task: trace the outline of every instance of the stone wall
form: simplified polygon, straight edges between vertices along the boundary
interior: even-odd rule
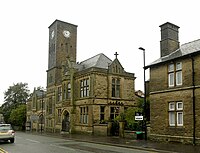
[[[194,57],[194,69],[195,73],[194,77],[195,87],[193,89],[192,61],[191,57],[181,59],[169,62],[169,63],[162,64],[152,67],[150,71],[150,82],[149,87],[150,93],[151,127],[151,132],[150,136],[152,140],[163,141],[177,141],[185,143],[192,143],[193,139],[193,92],[194,91],[195,112],[196,120],[195,135],[197,143],[200,138],[200,122],[198,118],[200,115],[200,76],[199,78],[200,73],[199,69],[200,61],[200,55]],[[169,126],[169,102],[176,102],[178,101],[183,102],[183,126]],[[168,87],[168,65],[172,62],[176,63],[178,62],[182,62],[182,85],[180,86]]]
[[[108,87],[107,76],[105,75],[99,74],[94,75],[95,78],[93,79],[95,80],[93,85],[94,89],[94,96],[98,98],[107,98],[108,96]]]
[[[108,136],[107,135],[107,124],[97,124],[99,125],[94,125],[94,135]]]
[[[183,135],[188,136],[186,137],[192,136],[192,129],[191,131],[192,126],[191,122],[193,117],[192,112],[192,105],[191,100],[192,90],[185,90],[183,91],[179,91],[167,92],[156,94],[152,94],[150,99],[151,105],[150,104],[151,114],[151,134],[155,134],[166,135],[170,134],[171,135]],[[184,126],[178,127],[170,127],[169,124],[169,113],[168,115],[169,102],[175,102],[177,101],[182,101],[184,106],[184,111],[183,109],[184,117]]]

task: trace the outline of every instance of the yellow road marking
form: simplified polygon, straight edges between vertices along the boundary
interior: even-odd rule
[[[0,149],[0,153],[9,153],[1,148]]]

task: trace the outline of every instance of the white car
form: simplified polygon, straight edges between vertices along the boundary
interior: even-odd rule
[[[12,129],[11,124],[0,124],[0,140],[6,141],[10,140],[11,143],[14,143],[15,139],[15,131]]]

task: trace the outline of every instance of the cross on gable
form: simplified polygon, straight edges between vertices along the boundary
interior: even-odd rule
[[[117,59],[117,55],[119,55],[116,51],[114,55],[116,56]]]

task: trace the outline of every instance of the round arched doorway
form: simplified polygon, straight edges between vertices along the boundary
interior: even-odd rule
[[[70,128],[70,121],[69,112],[65,110],[63,114],[62,127],[62,131],[67,132],[69,132]]]

